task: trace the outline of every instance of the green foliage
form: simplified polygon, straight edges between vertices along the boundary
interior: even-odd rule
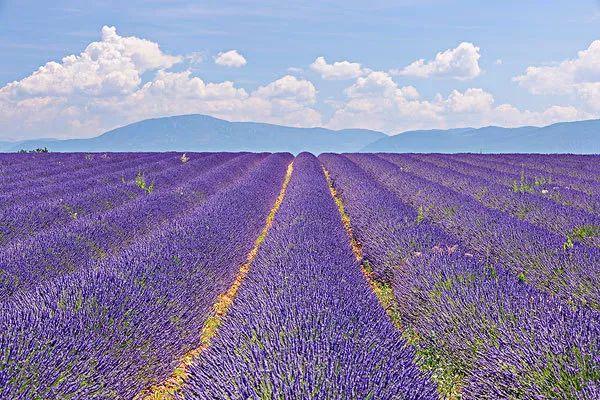
[[[516,181],[518,180],[513,181],[513,191],[517,193],[532,193],[534,192],[534,188],[533,184],[529,183],[525,175],[524,169],[523,171],[522,169],[520,177],[520,181]]]
[[[552,181],[552,177],[534,177],[533,181],[531,181],[525,176],[525,172],[523,168],[520,174],[520,181],[514,180],[512,187],[513,192],[518,193],[535,193],[535,188],[546,184],[550,184]]]
[[[60,310],[67,311],[77,312],[83,308],[84,302],[83,294],[80,290],[76,293],[74,299],[67,291],[63,290],[59,299],[57,303],[57,306]]]
[[[525,387],[533,386],[539,388],[544,398],[579,399],[581,390],[590,382],[596,382],[600,381],[600,371],[596,366],[595,360],[589,356],[584,356],[579,348],[574,347],[565,353],[557,354],[547,353],[543,355],[546,361],[544,368],[528,371],[520,376],[520,383]],[[573,359],[577,361],[577,368],[574,368],[570,365]]]
[[[138,173],[135,178],[135,182],[138,187],[146,192],[146,194],[150,194],[154,190],[155,184],[154,182],[148,185],[144,177],[142,172],[138,172]]]
[[[21,149],[17,152],[22,154],[29,153],[49,153],[49,151],[47,147],[42,147],[44,148],[38,148],[31,150],[30,150]]]
[[[563,244],[563,250],[565,250],[565,251],[574,247],[574,242],[572,238],[568,235],[567,236],[566,240]]]
[[[425,218],[425,214],[423,206],[419,206],[418,209],[418,214],[416,218],[416,223],[418,224],[422,222]]]
[[[491,278],[495,279],[498,277],[498,273],[496,268],[494,264],[487,264],[486,262],[485,267],[485,269]]]
[[[414,329],[408,327],[404,330],[402,335],[407,342],[415,348],[416,353],[415,358],[417,363],[422,370],[430,372],[434,381],[437,385],[438,392],[442,399],[456,399],[460,398],[460,388],[463,384],[463,380],[465,375],[465,370],[464,366],[458,365],[441,347],[424,345],[420,336]]]
[[[600,226],[596,225],[583,225],[574,228],[571,232],[567,234],[566,240],[563,246],[564,250],[570,249],[574,247],[574,243],[583,241],[588,238],[599,237],[600,235]]]
[[[525,204],[519,204],[516,211],[515,216],[520,219],[523,220],[527,218],[527,216],[533,209],[532,207]]]
[[[373,272],[373,267],[369,261],[368,260],[364,260],[362,265],[364,269],[367,274],[372,274]]]
[[[549,178],[543,177],[537,177],[537,175],[534,179],[534,186],[541,186],[545,184],[550,184],[552,183],[552,179],[550,176]]]
[[[175,315],[171,315],[169,318],[170,322],[174,325],[178,325],[180,323],[181,319],[179,316]]]

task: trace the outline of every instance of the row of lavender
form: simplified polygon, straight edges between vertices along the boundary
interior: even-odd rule
[[[30,199],[35,200],[41,197],[52,196],[52,190],[62,186],[77,183],[84,179],[95,179],[107,172],[126,168],[130,166],[141,165],[146,162],[165,157],[159,154],[144,154],[128,157],[122,153],[104,158],[96,157],[90,159],[65,155],[65,161],[51,157],[47,159],[35,159],[19,168],[15,168],[15,172],[10,171],[10,176],[3,177],[1,185],[2,191],[0,206],[10,205],[17,199]]]
[[[454,164],[445,165],[444,161],[421,159],[415,156],[394,154],[379,156],[401,167],[403,171],[409,172],[426,179],[435,182],[472,198],[489,208],[496,209],[521,220],[530,222],[552,232],[557,233],[565,237],[565,243],[568,238],[592,246],[600,247],[600,231],[598,237],[575,237],[574,232],[578,232],[586,227],[600,227],[600,215],[577,208],[559,204],[542,196],[533,196],[526,191],[520,191],[481,177],[481,173],[478,168],[471,166],[468,170],[472,171],[472,175],[466,173],[465,169],[452,168]]]
[[[0,301],[0,397],[13,399],[48,398],[130,398],[143,389],[169,375],[183,354],[198,345],[200,331],[216,299],[231,283],[239,266],[252,246],[279,191],[286,168],[292,158],[289,154],[253,155],[192,155],[185,164],[174,154],[175,165],[165,160],[170,155],[144,155],[161,164],[153,174],[145,175],[159,183],[151,194],[135,196],[108,211],[93,209],[80,218],[34,230],[33,236],[15,237],[0,250],[9,278],[3,282],[4,290],[11,295]],[[83,181],[86,169],[99,167],[95,165],[81,170]],[[59,176],[66,172],[53,171]]]
[[[538,155],[532,154],[525,157],[517,154],[511,155],[498,155],[486,157],[478,156],[472,156],[472,158],[483,158],[503,164],[518,166],[530,171],[542,172],[562,179],[566,177],[577,178],[573,182],[583,188],[591,188],[586,183],[600,181],[598,174],[600,170],[598,166],[598,157],[592,155],[585,157],[570,155]],[[596,194],[598,189],[596,188]]]
[[[437,399],[435,386],[414,364],[412,351],[389,320],[363,275],[353,254],[338,211],[328,189],[320,164],[314,156],[303,152],[294,160],[294,171],[283,202],[270,231],[232,307],[212,344],[193,364],[190,378],[183,389],[182,398],[193,399]]]
[[[600,320],[598,312],[587,307],[599,305],[593,286],[572,296],[567,285],[556,285],[556,269],[568,267],[579,283],[598,279],[598,257],[593,249],[575,247],[565,255],[560,241],[536,226],[480,204],[477,200],[406,171],[407,165],[430,177],[438,170],[416,169],[420,164],[409,159],[403,167],[374,155],[321,155],[320,159],[329,171],[349,213],[357,239],[362,243],[366,267],[372,268],[384,294],[391,297],[391,314],[404,331],[405,337],[416,347],[418,364],[431,371],[441,393],[450,397],[461,393],[464,398],[598,398],[600,391]]]
[[[140,190],[130,189],[136,178],[142,174],[154,178],[153,174],[165,167],[165,162],[176,166],[177,156],[156,154],[148,156],[135,156],[128,160],[116,156],[117,162],[110,162],[103,158],[98,162],[88,161],[72,165],[66,162],[54,161],[61,164],[60,168],[54,171],[54,179],[37,181],[33,178],[24,178],[17,187],[11,187],[8,183],[1,196],[6,201],[0,201],[0,245],[10,241],[12,237],[21,233],[32,233],[38,228],[46,227],[57,218],[61,223],[70,218],[74,219],[92,211],[90,207],[97,209],[112,207],[113,198],[109,197],[104,200],[95,201],[94,194],[103,190],[109,195],[133,196],[140,194]],[[47,166],[44,171],[53,170],[52,164],[53,158],[46,160],[37,160],[30,170],[37,174],[37,163]],[[81,204],[85,199],[87,195],[88,203]]]
[[[0,264],[3,268],[5,278],[0,284],[0,293],[8,295],[38,284],[51,277],[86,267],[93,267],[111,254],[117,253],[136,238],[170,223],[172,219],[205,202],[210,196],[234,182],[254,165],[265,157],[262,155],[243,155],[236,157],[224,154],[208,157],[197,165],[191,164],[182,170],[178,168],[172,178],[173,184],[160,185],[161,189],[149,196],[141,195],[124,202],[121,206],[98,213],[92,213],[69,223],[58,224],[52,228],[42,230],[21,240],[5,246],[0,254]],[[118,196],[119,192],[112,191],[110,196]],[[161,179],[166,174],[161,173]]]
[[[500,262],[522,280],[563,300],[566,304],[575,305],[582,304],[596,309],[600,309],[600,275],[596,273],[600,253],[600,249],[575,242],[570,246],[565,246],[565,237],[527,221],[522,220],[508,213],[485,206],[471,196],[451,189],[435,181],[429,180],[404,169],[396,164],[376,155],[355,154],[348,157],[418,212],[417,218],[430,220],[441,226],[449,233],[458,238],[473,252],[477,253],[489,262]]]
[[[91,175],[85,176],[65,173],[66,177],[59,183],[47,185],[36,193],[41,196],[34,195],[31,190],[20,190],[18,196],[12,196],[11,204],[0,210],[0,215],[4,231],[0,245],[4,245],[35,234],[42,230],[85,218],[90,218],[91,214],[100,213],[116,208],[129,201],[143,196],[146,192],[137,185],[136,180],[140,183],[142,178],[150,184],[154,183],[157,192],[163,192],[185,180],[184,174],[190,175],[205,170],[214,163],[218,163],[219,159],[228,160],[232,155],[220,156],[221,155],[200,155],[184,168],[176,157],[162,155],[134,161],[120,165],[109,165],[100,170],[92,168]]]
[[[547,198],[557,203],[583,209],[597,214],[600,213],[600,189],[595,181],[594,177],[600,175],[600,171],[592,169],[583,165],[576,164],[561,172],[543,164],[535,168],[523,162],[519,164],[517,160],[507,156],[481,156],[469,154],[470,155],[424,155],[416,157],[439,163],[460,172],[510,187],[514,192]],[[547,164],[551,166],[556,164],[556,160],[548,160]],[[521,156],[521,160],[527,161],[536,156],[530,155],[525,159]],[[572,173],[574,175],[565,175],[565,171]],[[598,164],[598,157],[594,158]]]

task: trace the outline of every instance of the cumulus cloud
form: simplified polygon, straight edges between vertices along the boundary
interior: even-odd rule
[[[136,88],[141,82],[141,74],[149,70],[168,68],[181,61],[181,57],[164,54],[156,43],[133,37],[122,37],[117,34],[114,27],[103,26],[102,31],[102,41],[91,43],[79,56],[73,55],[65,57],[59,62],[48,62],[31,75],[20,81],[11,83],[0,89],[0,96],[15,99],[21,99],[39,96],[60,96],[77,94],[81,95],[102,96],[127,93]]]
[[[576,58],[565,60],[557,64],[545,66],[529,66],[523,74],[512,79],[522,87],[526,88],[530,93],[538,95],[557,94],[574,94],[583,100],[595,110],[600,110],[600,40],[596,40],[590,44],[586,50],[579,51]]]
[[[446,77],[461,80],[466,80],[474,78],[481,74],[481,70],[478,62],[480,57],[480,49],[473,44],[468,42],[462,42],[456,48],[437,53],[433,60],[427,61],[420,59],[414,62],[402,69],[391,70],[390,73],[394,75],[409,76],[422,78],[435,77]]]
[[[329,127],[337,129],[348,127],[367,128],[391,132],[408,129],[430,124],[439,124],[443,123],[440,106],[432,102],[419,100],[420,95],[413,86],[400,87],[396,84],[388,73],[380,71],[374,71],[363,77],[359,77],[354,84],[345,89],[347,101],[339,105],[328,123]]]
[[[315,102],[316,90],[310,82],[289,76],[283,77],[259,88],[250,94],[244,88],[236,88],[233,82],[207,83],[200,78],[192,76],[189,71],[179,72],[159,71],[156,77],[127,99],[128,106],[136,108],[137,119],[148,118],[152,116],[194,113],[201,113],[232,120],[243,121],[258,121],[299,126],[315,126],[321,123],[320,114],[308,106]]]
[[[231,51],[223,52],[219,53],[215,58],[215,63],[222,66],[238,68],[244,66],[247,62],[245,58],[235,50],[229,50]]]
[[[355,98],[367,96],[379,95],[389,97],[395,94],[399,90],[397,85],[387,73],[380,71],[375,71],[370,73],[365,77],[359,77],[353,85],[345,89],[346,95],[351,98]]]
[[[445,97],[439,94],[430,99],[424,99],[413,86],[400,87],[387,72],[375,71],[364,77],[360,77],[345,90],[346,102],[332,103],[335,110],[327,126],[336,129],[350,127],[380,130],[391,133],[417,129],[444,128],[472,126],[477,127],[489,125],[514,126],[527,125],[544,125],[556,122],[589,118],[590,115],[573,107],[554,106],[542,111],[521,110],[509,104],[495,105],[494,96],[480,88],[470,88],[463,91],[453,90]]]
[[[338,80],[353,79],[363,75],[365,72],[361,66],[361,64],[347,61],[334,62],[333,64],[328,64],[324,57],[321,56],[316,58],[314,62],[310,65],[310,69],[320,74],[321,78],[328,80]]]
[[[447,107],[449,111],[457,113],[482,113],[490,110],[494,102],[493,96],[489,93],[479,88],[470,88],[461,93],[457,90],[453,90],[448,97],[446,101]]]
[[[318,126],[322,124],[320,113],[309,107],[316,102],[317,92],[315,87],[311,82],[304,79],[300,79],[290,75],[287,75],[279,79],[257,89],[251,94],[251,98],[272,115],[277,115],[275,119],[265,116],[261,117],[263,121],[278,123],[295,126]]]
[[[253,94],[259,97],[269,99],[277,99],[298,101],[308,104],[314,104],[317,92],[315,86],[310,82],[306,80],[297,78],[291,75],[287,75],[265,86],[259,87]]]
[[[177,64],[185,65],[187,58],[164,53],[156,43],[141,38],[120,36],[114,27],[104,26],[100,41],[90,43],[82,53],[65,57],[59,62],[49,62],[24,79],[10,83],[0,89],[0,134],[2,138],[22,139],[40,137],[87,137],[96,135],[108,129],[142,119],[176,114],[203,113],[227,119],[260,121],[298,126],[313,126],[321,124],[321,115],[311,107],[316,101],[316,88],[309,81],[288,75],[260,87],[251,93],[229,81],[212,83],[195,76],[188,70],[174,72],[169,69]]]

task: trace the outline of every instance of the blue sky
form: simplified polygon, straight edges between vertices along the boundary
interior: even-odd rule
[[[600,41],[600,9],[598,1],[514,1],[492,2],[470,1],[322,1],[309,5],[288,1],[141,1],[49,2],[0,0],[0,140],[40,137],[87,137],[129,122],[150,117],[197,112],[233,120],[253,120],[299,126],[360,127],[381,130],[391,134],[411,129],[464,126],[546,124],[563,120],[594,118],[600,113]]]

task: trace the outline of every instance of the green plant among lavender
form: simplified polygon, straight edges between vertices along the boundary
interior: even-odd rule
[[[584,242],[587,239],[600,237],[600,225],[584,225],[575,227],[567,236],[565,242],[562,247],[566,250],[568,249],[572,249],[576,243]]]
[[[135,182],[138,187],[143,190],[148,194],[152,193],[155,187],[155,182],[153,181],[149,184],[147,183],[145,178],[142,172],[138,172],[138,173],[135,178]]]

